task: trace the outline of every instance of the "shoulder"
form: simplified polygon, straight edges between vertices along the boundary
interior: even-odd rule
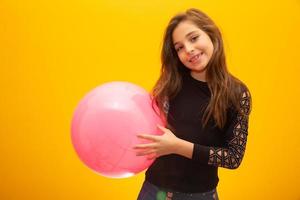
[[[250,98],[251,96],[250,92],[246,84],[240,80],[233,76],[231,76],[230,86],[230,90],[233,91],[235,97],[236,96],[238,98],[242,98],[247,96],[248,97]]]
[[[234,77],[233,76],[232,82],[233,83],[232,86],[233,88],[234,86],[234,90],[238,92],[237,93],[241,94],[245,93],[249,93],[250,94],[249,90],[246,84],[240,80]]]

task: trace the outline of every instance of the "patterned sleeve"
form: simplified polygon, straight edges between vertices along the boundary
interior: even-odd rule
[[[193,157],[192,159],[209,165],[231,169],[235,169],[239,167],[243,158],[246,146],[247,139],[248,133],[248,122],[250,111],[251,101],[251,97],[249,91],[244,91],[240,100],[240,110],[235,116],[226,133],[226,139],[227,147],[223,148],[219,147],[212,147],[196,144],[194,144]]]

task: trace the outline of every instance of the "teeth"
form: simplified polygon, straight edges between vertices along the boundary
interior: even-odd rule
[[[195,56],[189,61],[192,62],[198,59],[199,57],[199,55]]]

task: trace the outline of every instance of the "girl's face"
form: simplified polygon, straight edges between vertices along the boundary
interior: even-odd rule
[[[173,32],[172,37],[174,46],[178,56],[180,60],[187,68],[191,70],[192,75],[194,74],[198,74],[200,79],[205,79],[205,75],[206,67],[208,63],[212,56],[214,48],[211,40],[209,36],[192,22],[190,21],[183,21],[177,25]]]

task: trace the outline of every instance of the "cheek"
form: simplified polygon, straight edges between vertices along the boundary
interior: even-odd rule
[[[199,45],[203,47],[202,48],[206,49],[206,50],[208,54],[212,54],[214,50],[214,48],[213,43],[209,37],[210,36],[205,36],[207,37],[203,37],[201,42],[199,42]]]
[[[210,56],[211,58],[214,53],[214,47],[211,43],[210,50]]]
[[[182,63],[185,63],[185,57],[183,53],[179,53],[177,54],[179,59]]]
[[[212,42],[210,40],[208,47],[210,51],[211,56],[212,55],[214,51],[214,46]]]

